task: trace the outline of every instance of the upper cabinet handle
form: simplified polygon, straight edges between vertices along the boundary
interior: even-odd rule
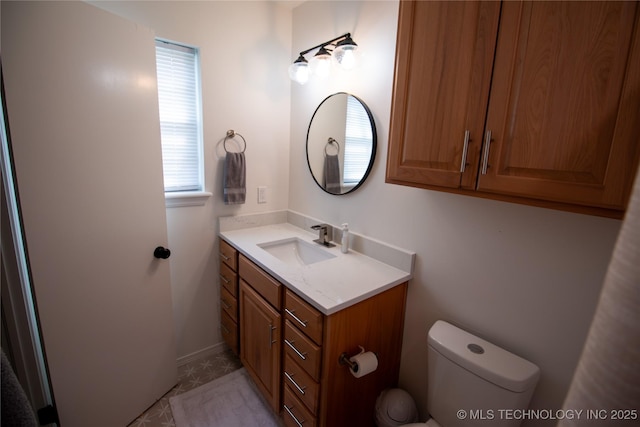
[[[482,175],[486,175],[488,165],[489,153],[490,146],[491,142],[491,137],[492,135],[491,130],[487,130],[486,135],[485,142],[483,150],[483,160],[481,172]]]
[[[460,168],[460,173],[462,173],[465,171],[468,148],[470,135],[470,131],[465,129],[462,158]]]

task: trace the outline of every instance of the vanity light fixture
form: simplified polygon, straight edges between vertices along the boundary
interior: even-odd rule
[[[342,64],[342,67],[348,70],[352,69],[355,65],[355,52],[357,48],[357,45],[351,38],[349,33],[346,38],[337,43],[334,55],[338,63]]]
[[[288,72],[291,80],[298,82],[300,84],[304,84],[308,81],[310,73],[309,64],[302,54],[300,55],[289,68]]]
[[[330,52],[323,45],[318,51],[311,60],[312,72],[320,78],[323,79],[327,79],[330,74],[331,63],[332,57]]]
[[[300,52],[299,56],[289,68],[289,75],[292,80],[304,85],[308,81],[311,71],[321,78],[327,78],[330,72],[332,53],[333,51],[333,58],[344,68],[348,70],[353,68],[355,64],[355,58],[354,53],[357,48],[357,44],[353,40],[349,32],[333,39],[320,44],[304,51]],[[310,71],[309,63],[303,56],[316,49],[319,49],[311,60],[312,66]]]

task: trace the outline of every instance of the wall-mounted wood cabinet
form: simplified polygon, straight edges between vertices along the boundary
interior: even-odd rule
[[[640,156],[640,35],[638,2],[442,2],[402,1],[400,5],[395,76],[387,166],[387,182],[614,217],[623,216]]]

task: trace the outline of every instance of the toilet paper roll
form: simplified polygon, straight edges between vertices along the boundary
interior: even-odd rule
[[[350,358],[349,360],[354,363],[353,368],[350,368],[351,373],[354,377],[359,378],[372,372],[376,370],[378,365],[378,361],[376,356],[373,352],[367,351],[368,352],[363,352]]]

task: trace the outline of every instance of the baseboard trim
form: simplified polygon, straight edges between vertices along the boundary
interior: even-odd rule
[[[183,366],[196,360],[208,357],[213,356],[227,350],[229,347],[223,342],[205,348],[184,356],[177,358],[177,363],[178,367]]]

